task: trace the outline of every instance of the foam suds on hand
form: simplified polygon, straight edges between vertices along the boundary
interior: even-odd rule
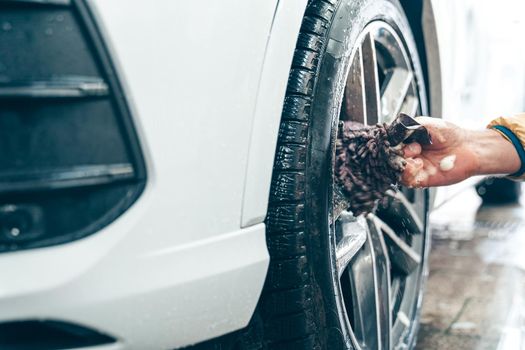
[[[431,176],[435,175],[437,172],[437,171],[436,167],[432,166],[433,165],[428,165],[426,169],[427,173]]]
[[[429,175],[426,171],[422,170],[418,172],[414,180],[415,187],[421,187],[428,179]]]
[[[454,164],[456,159],[456,155],[451,155],[444,157],[440,162],[440,170],[445,171],[449,171],[454,168]]]

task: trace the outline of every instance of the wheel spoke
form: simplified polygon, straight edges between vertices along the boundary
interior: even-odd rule
[[[364,88],[363,67],[363,62],[361,49],[359,47],[355,53],[350,69],[346,83],[344,95],[344,116],[340,119],[345,120],[350,120],[364,124],[366,124],[366,105]]]
[[[336,247],[336,258],[338,273],[340,277],[351,260],[363,246],[366,240],[367,234],[367,229],[365,220],[363,217],[355,218],[350,212],[343,212],[336,224],[336,237],[339,239]]]
[[[379,93],[379,81],[377,67],[377,60],[374,39],[370,31],[366,36],[361,47],[363,63],[364,86],[366,101],[366,121],[368,125],[376,124],[379,120],[380,115],[379,106],[380,108]]]
[[[381,321],[381,293],[376,266],[375,254],[370,231],[367,231],[367,239],[362,249],[352,263],[351,267],[347,270],[350,284],[352,303],[353,332],[355,337],[361,345],[366,344],[366,349],[389,349],[386,347],[382,346],[383,335],[389,333],[388,328],[382,328],[386,323]]]
[[[408,275],[418,267],[421,262],[421,256],[399,237],[396,234],[390,227],[377,217],[372,218],[377,230],[383,232],[389,255],[390,261],[394,268],[395,268],[406,275]]]
[[[388,122],[394,119],[399,112],[406,97],[413,78],[413,73],[403,68],[393,68],[388,71],[386,76],[384,85],[381,92],[381,122]]]
[[[330,225],[337,221],[341,214],[349,208],[350,204],[346,197],[344,195],[338,187],[339,186],[335,185],[333,187],[333,201],[332,214],[330,218]]]
[[[414,96],[407,96],[405,101],[403,103],[400,110],[400,113],[404,113],[408,115],[413,117],[417,115],[417,112],[419,107],[419,103],[418,99]]]
[[[413,205],[401,191],[387,191],[388,199],[386,209],[381,209],[379,212],[379,216],[385,220],[392,223],[394,229],[399,229],[410,234],[423,234],[424,226],[419,216],[414,209]]]
[[[374,292],[375,286],[373,259],[370,258],[371,254],[371,248],[370,241],[367,240],[362,251],[356,258],[348,272],[348,276],[350,281],[350,290],[352,309],[350,316],[353,318],[353,331],[354,335],[360,344],[366,344],[368,348],[377,350],[379,329],[377,327],[376,296]]]
[[[382,331],[379,335],[382,349],[390,349],[390,332],[385,330],[390,330],[392,325],[390,306],[391,294],[390,261],[387,254],[387,248],[382,232],[375,223],[376,216],[373,214],[369,214],[368,217],[370,231],[370,239],[372,242],[376,279],[375,291],[377,302],[377,309],[376,307],[378,327]]]

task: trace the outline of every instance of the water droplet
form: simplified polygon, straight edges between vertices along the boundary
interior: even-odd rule
[[[57,21],[60,22],[64,21],[64,15],[57,15],[56,18]]]
[[[10,22],[3,22],[2,26],[2,30],[5,31],[10,31],[12,28],[12,26]]]
[[[17,237],[20,233],[20,229],[16,227],[14,227],[10,229],[10,233],[13,237]]]
[[[53,35],[53,29],[51,28],[46,28],[45,33],[45,34],[49,36]]]

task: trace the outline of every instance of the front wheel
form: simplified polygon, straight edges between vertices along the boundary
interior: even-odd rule
[[[400,111],[411,115],[428,113],[423,77],[416,48],[407,20],[398,2],[394,0],[337,1],[315,0],[309,2],[294,56],[283,112],[274,167],[267,220],[267,240],[271,258],[269,272],[258,309],[262,320],[263,347],[274,349],[387,349],[410,348],[414,343],[425,275],[429,240],[426,219],[428,208],[428,193],[423,190],[392,190],[386,205],[366,217],[353,217],[342,203],[333,179],[334,154],[338,120],[352,120],[366,124],[391,121]]]

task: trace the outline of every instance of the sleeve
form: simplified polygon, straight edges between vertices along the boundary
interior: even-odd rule
[[[514,145],[520,157],[522,165],[520,169],[517,173],[507,176],[511,179],[518,180],[525,180],[525,113],[524,113],[509,117],[500,117],[493,120],[488,124],[487,128],[493,129],[501,134],[506,139]]]

